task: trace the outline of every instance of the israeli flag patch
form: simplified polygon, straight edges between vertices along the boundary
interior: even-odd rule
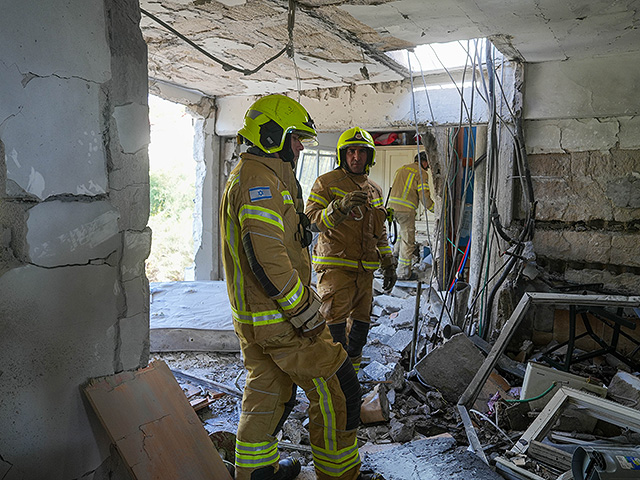
[[[270,187],[267,186],[263,187],[256,187],[249,189],[250,199],[253,202],[264,200],[272,198]]]

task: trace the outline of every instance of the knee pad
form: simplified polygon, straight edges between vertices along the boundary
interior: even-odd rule
[[[360,422],[361,388],[357,375],[350,360],[346,359],[336,373],[346,401],[347,420],[345,430],[351,430],[357,428]]]
[[[349,341],[346,349],[349,356],[352,357],[357,357],[362,354],[362,350],[366,343],[370,324],[362,321],[354,320],[349,336]]]
[[[347,344],[346,333],[346,322],[344,323],[332,324],[328,324],[329,329],[331,334],[334,341],[341,344],[345,349]]]
[[[297,385],[293,383],[291,396],[289,399],[284,405],[284,410],[282,416],[279,421],[272,435],[274,438],[282,428],[286,420],[295,406],[296,402]]]

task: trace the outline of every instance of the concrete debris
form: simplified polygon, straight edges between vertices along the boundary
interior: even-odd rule
[[[438,389],[447,401],[454,403],[458,400],[473,378],[485,358],[465,334],[461,333],[452,337],[446,342],[429,353],[418,362],[415,367],[424,382]]]
[[[373,361],[362,369],[363,375],[365,379],[375,382],[389,382],[393,388],[401,389],[404,382],[404,369],[400,364],[384,365],[377,361]]]
[[[617,402],[640,411],[640,378],[624,371],[618,371],[611,381],[608,389],[607,396]]]
[[[365,462],[371,465],[372,469],[381,474],[388,480],[405,480],[440,479],[493,480],[502,478],[476,456],[464,447],[458,447],[455,439],[449,435],[445,435],[438,437],[411,441],[395,448],[381,452],[365,453]]]

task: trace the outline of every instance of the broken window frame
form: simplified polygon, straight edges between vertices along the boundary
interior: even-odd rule
[[[472,406],[502,353],[531,305],[537,304],[544,305],[593,306],[640,308],[640,296],[592,295],[526,292],[522,297],[509,319],[505,324],[499,336],[488,355],[471,382],[460,398],[457,405],[471,448],[484,462],[489,464],[468,412]]]

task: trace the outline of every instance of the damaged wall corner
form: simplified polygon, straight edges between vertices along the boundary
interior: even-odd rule
[[[640,240],[640,233],[637,222],[640,215],[640,196],[636,187],[640,161],[639,123],[640,101],[627,95],[632,82],[640,73],[638,52],[596,58],[526,65],[527,86],[524,109],[524,125],[528,157],[537,207],[534,243],[538,266],[571,284],[601,284],[600,291],[632,296],[640,290],[640,260],[634,247]]]
[[[0,63],[0,79],[3,86],[0,107],[0,187],[0,319],[5,340],[2,344],[0,395],[0,449],[2,478],[79,478],[95,471],[94,480],[112,478],[118,462],[109,462],[109,441],[105,433],[98,428],[79,387],[89,378],[139,368],[148,362],[149,291],[144,269],[151,233],[146,227],[149,211],[147,76],[147,51],[139,27],[139,3],[129,0],[108,0],[91,3],[75,0],[44,3],[30,1],[5,5],[0,20],[0,41],[5,46]]]

